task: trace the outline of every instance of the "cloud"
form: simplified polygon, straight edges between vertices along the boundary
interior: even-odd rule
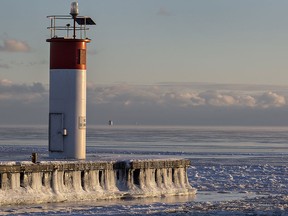
[[[3,79],[1,80],[0,78],[0,87],[3,86],[7,86],[12,85],[12,81],[11,81],[7,79]]]
[[[157,13],[157,15],[162,16],[172,16],[173,14],[168,10],[164,7],[163,7],[159,8],[159,9]]]
[[[11,103],[15,104],[16,102],[20,104],[33,103],[41,101],[43,101],[43,98],[47,97],[48,93],[48,91],[42,83],[36,82],[29,85],[27,84],[15,84],[10,81],[6,79],[2,79],[1,81],[0,79],[0,107],[1,105],[6,107]]]
[[[47,123],[48,109],[48,88],[44,84],[37,82],[30,84],[25,84],[13,83],[12,81],[5,79],[0,79],[0,114],[1,124],[43,124]]]
[[[27,52],[31,51],[31,49],[29,45],[26,42],[13,39],[6,39],[3,41],[3,45],[0,45],[0,51],[7,52]]]
[[[270,92],[265,92],[257,98],[258,105],[264,108],[275,107],[281,107],[285,105],[286,105],[286,100],[284,96],[277,94],[273,92],[269,91]]]

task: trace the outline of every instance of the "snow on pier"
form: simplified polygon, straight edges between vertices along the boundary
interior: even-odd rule
[[[96,161],[47,161],[34,164],[31,162],[6,162],[0,163],[0,205],[10,204],[33,203],[58,202],[81,200],[110,199],[114,198],[139,197],[195,194],[196,190],[190,186],[187,176],[187,168],[190,164],[190,160],[133,160],[129,161],[112,161],[106,162]]]

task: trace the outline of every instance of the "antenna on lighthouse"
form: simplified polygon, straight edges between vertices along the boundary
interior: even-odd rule
[[[76,36],[76,17],[78,16],[79,12],[78,2],[72,2],[71,5],[70,11],[70,15],[72,16],[74,21],[73,30],[73,37],[75,40]]]

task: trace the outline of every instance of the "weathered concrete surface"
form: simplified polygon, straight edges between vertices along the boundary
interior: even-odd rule
[[[33,163],[26,162],[24,163],[18,162],[5,164],[5,163],[0,164],[0,174],[5,173],[10,173],[31,172],[50,172],[55,170],[64,171],[74,171],[95,170],[99,170],[110,169],[108,170],[117,169],[150,169],[173,168],[184,168],[190,165],[190,160],[181,159],[179,160],[143,160],[121,161],[108,162],[88,161],[57,161]]]

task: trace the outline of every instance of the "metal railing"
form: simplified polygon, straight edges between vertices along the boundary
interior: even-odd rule
[[[84,16],[77,16],[76,20],[77,19],[82,19],[83,21],[83,25],[81,24],[82,25],[77,24],[77,26],[74,26],[74,19],[71,17],[73,16],[65,15],[51,15],[46,17],[50,19],[50,26],[46,28],[50,30],[50,37],[52,38],[56,38],[60,37],[69,38],[73,39],[73,32],[72,34],[72,36],[70,37],[70,32],[74,31],[79,33],[80,39],[87,39],[86,32],[88,29],[86,20],[90,19],[90,17]],[[59,31],[65,31],[66,35],[64,34],[57,35]],[[66,24],[63,23],[66,22]],[[68,20],[68,24],[67,22]]]

